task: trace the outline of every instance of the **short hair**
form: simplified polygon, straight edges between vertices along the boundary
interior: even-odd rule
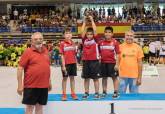
[[[66,27],[63,31],[63,35],[64,34],[67,32],[71,32],[71,28],[70,27]]]
[[[126,31],[125,34],[130,33],[134,34],[136,33],[132,30],[128,30],[130,31]]]
[[[104,33],[106,30],[110,30],[113,34],[113,28],[111,26],[107,26],[106,28],[105,26]]]
[[[86,32],[90,32],[94,33],[94,31],[92,27],[88,27],[86,31]]]
[[[31,35],[31,38],[32,40],[35,35],[40,35],[41,37],[42,38],[43,38],[43,34],[40,32],[36,32]]]

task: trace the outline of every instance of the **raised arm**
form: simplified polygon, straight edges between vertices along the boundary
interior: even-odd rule
[[[89,19],[92,25],[92,27],[94,31],[94,36],[98,35],[97,34],[96,29],[96,25],[94,21],[92,16],[89,16],[87,20],[87,17],[85,16],[83,20],[83,24],[81,30],[81,34],[82,38],[84,38],[86,33],[86,28],[88,19]]]
[[[83,24],[81,28],[81,37],[84,38],[86,33],[86,15],[83,20]]]
[[[96,36],[97,34],[96,29],[97,31],[97,28],[92,16],[89,16],[92,26],[92,27],[94,31],[94,35]]]

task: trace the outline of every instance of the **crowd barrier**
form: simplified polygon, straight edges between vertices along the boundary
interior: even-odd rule
[[[0,27],[0,33],[9,32],[10,32],[10,27]]]
[[[53,33],[62,33],[65,27],[22,27],[21,30],[22,33],[31,33],[38,32]],[[133,27],[132,25],[132,30],[136,31],[134,32],[147,31],[165,31],[165,25],[134,25]],[[10,32],[10,27],[0,27],[0,33],[9,32]],[[75,33],[79,32],[78,31],[78,27],[76,25],[75,27],[71,27],[71,31]]]
[[[134,32],[145,31],[164,31],[165,29],[165,25],[134,25],[133,27],[132,25],[132,30],[136,31]]]

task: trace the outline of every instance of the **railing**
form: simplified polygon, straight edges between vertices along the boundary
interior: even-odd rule
[[[22,33],[32,33],[37,32],[52,33],[62,33],[65,27],[22,27],[21,30]],[[146,31],[144,32],[151,31],[165,31],[165,25],[161,25],[157,24],[158,25],[154,24],[156,25],[136,25],[132,26],[132,30],[134,30],[136,32],[141,32]],[[10,27],[0,27],[0,33],[10,32]],[[72,28],[71,26],[71,31],[74,33],[78,33],[78,28],[77,26],[73,26]]]
[[[9,32],[10,32],[10,27],[0,27],[0,33]]]
[[[136,25],[132,26],[132,30],[136,31],[134,32],[147,31],[165,31],[165,25],[162,25],[157,24],[153,25]]]
[[[23,32],[21,33],[28,33],[39,32],[52,33],[62,33],[65,27],[22,27],[21,31]],[[73,32],[77,32],[77,27],[71,27],[71,31]]]

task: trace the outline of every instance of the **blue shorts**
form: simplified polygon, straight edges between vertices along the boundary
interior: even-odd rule
[[[120,78],[120,82],[119,91],[121,94],[126,93],[127,87],[128,85],[129,87],[129,92],[132,93],[138,93],[138,86],[136,84],[136,80],[138,79],[134,78]]]

